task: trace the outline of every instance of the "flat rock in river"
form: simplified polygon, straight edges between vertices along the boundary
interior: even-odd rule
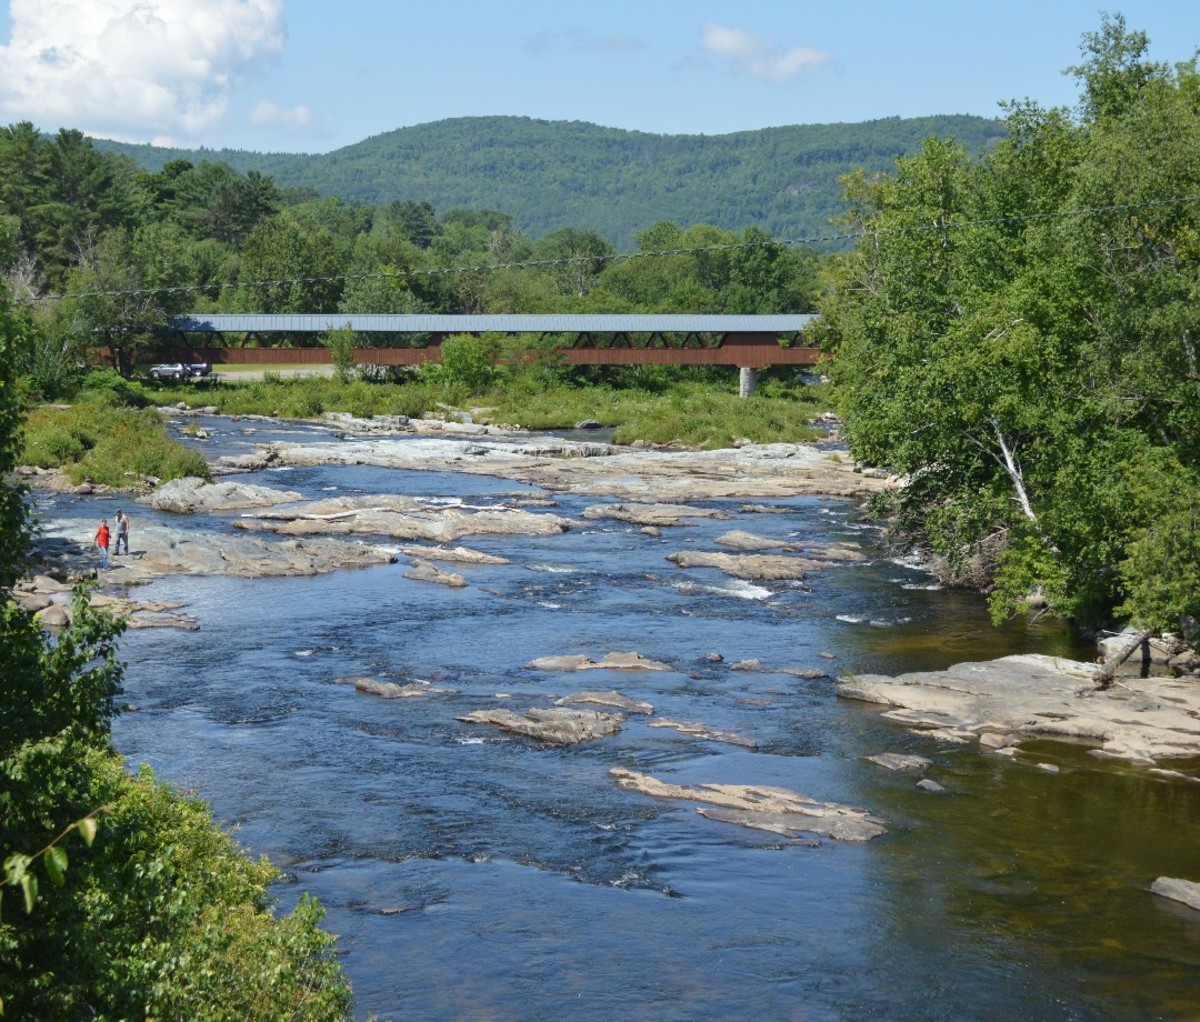
[[[706,805],[697,812],[707,817],[793,837],[814,834],[845,841],[864,842],[886,833],[885,823],[862,809],[854,806],[819,802],[789,789],[774,787],[709,783],[688,787],[667,782],[617,766],[608,773],[622,788],[656,797],[700,802]]]
[[[428,505],[410,497],[393,496],[340,498],[282,510],[275,509],[242,516],[234,525],[248,531],[271,531],[294,536],[325,535],[380,535],[403,540],[421,540],[444,544],[471,535],[551,536],[563,533],[571,527],[571,520],[554,514],[507,507],[474,509]]]
[[[533,660],[527,665],[530,669],[556,671],[575,671],[599,669],[638,671],[668,671],[673,670],[670,665],[648,659],[635,652],[611,652],[599,661],[594,661],[583,655],[571,655],[544,657]]]
[[[801,545],[784,540],[774,540],[741,530],[733,530],[722,535],[714,541],[717,545],[747,552],[753,552],[767,550],[781,550],[787,552],[795,552],[801,549]]]
[[[1200,912],[1200,883],[1164,876],[1156,879],[1150,889],[1152,893],[1184,904]]]
[[[424,697],[432,694],[452,692],[452,689],[438,688],[426,683],[413,683],[401,685],[363,676],[337,678],[333,684],[344,685],[353,685],[356,690],[386,699]]]
[[[467,564],[498,565],[507,565],[512,562],[506,558],[460,546],[455,548],[429,547],[405,547],[400,550],[405,555],[428,560]]]
[[[670,728],[689,736],[750,748],[757,748],[757,743],[752,739],[730,732],[710,728],[700,723],[675,721],[663,718],[648,722],[649,726],[655,728]]]
[[[608,714],[597,711],[560,708],[532,708],[521,714],[508,709],[487,709],[475,711],[457,719],[463,722],[489,724],[509,732],[557,745],[570,745],[601,738],[618,731],[625,718],[619,714]]]
[[[394,552],[378,546],[335,539],[279,540],[242,534],[220,535],[189,528],[179,528],[141,521],[131,535],[131,555],[111,556],[109,569],[98,574],[102,586],[135,584],[167,574],[226,575],[251,578],[318,575],[343,568],[388,564],[395,560]],[[95,567],[97,560],[92,542],[96,526],[94,519],[57,519],[46,525],[34,541],[36,555],[57,566],[57,571],[69,577]]]
[[[416,559],[404,574],[404,578],[438,584],[454,588],[459,588],[467,586],[467,580],[461,575],[444,571],[428,561]]]
[[[737,578],[747,580],[802,580],[805,576],[805,572],[815,566],[815,562],[802,558],[781,554],[753,554],[735,555],[726,553],[695,551],[680,551],[667,555],[666,559],[683,568],[710,567]]]
[[[888,717],[918,728],[953,734],[1041,736],[1092,740],[1100,745],[1095,754],[1151,766],[1160,758],[1200,758],[1200,686],[1191,680],[1165,678],[1127,679],[1105,691],[1095,690],[1092,680],[1096,665],[1042,655],[1022,654],[987,662],[958,664],[944,671],[914,672],[897,676],[863,675],[845,677],[836,684],[839,696],[888,706]]]
[[[705,509],[675,504],[619,503],[589,506],[582,513],[582,517],[593,520],[600,519],[611,519],[648,527],[676,526],[681,524],[685,518],[708,518],[725,519],[730,517],[729,513],[716,509]]]
[[[610,497],[638,503],[669,503],[724,498],[779,497],[809,494],[860,496],[887,489],[893,484],[855,471],[851,463],[804,444],[768,444],[710,451],[636,450],[608,445],[542,438],[531,440],[485,438],[474,441],[426,438],[345,440],[322,444],[277,443],[263,445],[250,455],[222,458],[217,466],[235,470],[287,465],[362,464],[416,470],[447,470],[490,475],[533,483],[553,491]]]
[[[150,506],[153,510],[182,514],[267,507],[300,501],[303,495],[298,492],[273,489],[262,486],[232,482],[209,483],[197,477],[186,477],[167,482],[148,495],[138,498],[136,502]]]
[[[653,714],[654,709],[653,705],[647,702],[634,700],[614,690],[604,692],[594,691],[581,691],[556,700],[556,705],[566,705],[579,703],[605,706],[619,710],[625,713],[648,715]]]
[[[892,771],[919,771],[930,765],[932,761],[924,756],[886,752],[880,754],[863,757],[868,761]]]

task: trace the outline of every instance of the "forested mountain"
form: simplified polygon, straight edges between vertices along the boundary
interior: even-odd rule
[[[458,208],[499,210],[511,217],[514,227],[536,238],[568,226],[597,232],[624,251],[633,248],[633,233],[663,219],[687,225],[705,223],[736,231],[756,226],[783,240],[820,239],[836,234],[829,220],[843,210],[839,177],[854,170],[892,171],[896,157],[917,152],[927,136],[953,137],[970,152],[981,153],[1004,133],[998,121],[972,116],[937,116],[911,119],[891,118],[861,123],[777,127],[718,136],[650,134],[602,127],[584,122],[555,122],[516,117],[477,117],[450,119],[396,130],[323,155],[267,154],[236,150],[180,150],[96,140],[97,149],[128,155],[146,170],[157,172],[171,160],[220,161],[239,171],[271,175],[281,189],[310,189],[317,194],[379,206],[399,200],[428,201],[439,213]]]

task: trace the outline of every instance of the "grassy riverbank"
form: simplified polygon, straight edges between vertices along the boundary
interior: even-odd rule
[[[758,442],[803,442],[819,436],[809,421],[831,405],[825,386],[805,383],[795,374],[766,375],[759,392],[748,401],[738,398],[734,373],[669,373],[648,369],[606,374],[598,381],[561,379],[551,373],[517,372],[471,387],[459,380],[422,373],[403,383],[317,377],[279,378],[268,372],[263,380],[148,389],[156,402],[211,405],[223,414],[277,415],[288,418],[315,418],[327,412],[346,412],[357,416],[392,415],[431,417],[467,411],[475,421],[511,424],[530,429],[564,429],[588,419],[614,429],[615,442],[677,443],[690,447],[710,449],[729,446],[739,437]]]
[[[513,425],[529,429],[566,429],[588,419],[611,429],[616,443],[676,444],[701,449],[728,447],[741,437],[757,443],[810,441],[820,435],[810,421],[831,406],[826,386],[806,383],[795,373],[765,374],[759,392],[749,400],[737,397],[734,374],[709,371],[664,371],[648,367],[572,378],[534,369],[498,373],[470,384],[446,372],[423,372],[399,381],[309,376],[283,378],[268,371],[262,380],[169,384],[124,379],[107,370],[90,374],[72,403],[33,407],[24,426],[21,464],[62,469],[69,481],[129,488],[143,476],[167,480],[186,475],[210,476],[204,457],[169,438],[153,405],[213,406],[220,414],[317,418],[330,411],[362,416],[454,417],[469,413],[473,421]]]

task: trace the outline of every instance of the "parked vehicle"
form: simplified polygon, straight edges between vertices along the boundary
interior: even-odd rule
[[[211,375],[211,366],[207,363],[167,363],[153,366],[149,371],[151,378],[180,380],[187,379],[201,379]]]

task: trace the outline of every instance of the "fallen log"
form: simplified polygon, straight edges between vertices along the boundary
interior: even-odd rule
[[[1105,690],[1109,688],[1118,669],[1152,634],[1149,630],[1130,633],[1129,641],[1113,655],[1108,656],[1095,672],[1092,680],[1097,690]]]

